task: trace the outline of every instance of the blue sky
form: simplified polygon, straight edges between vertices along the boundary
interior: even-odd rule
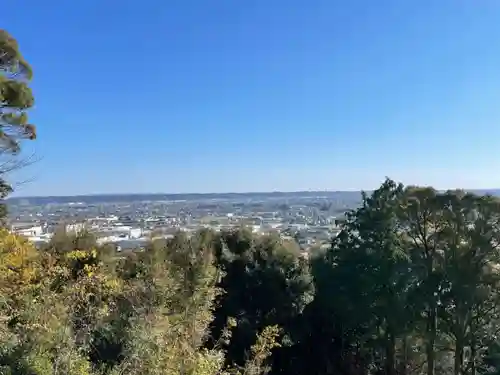
[[[455,187],[480,188],[500,187],[500,105],[500,3],[496,0],[338,0],[153,0],[133,1],[127,0],[43,1],[19,0],[2,6],[2,26],[14,35],[34,69],[33,88],[37,102],[31,118],[38,126],[39,140],[26,146],[26,154],[34,151],[42,160],[13,176],[14,180],[34,179],[18,188],[17,195],[58,195],[131,192],[207,192],[329,189],[373,189],[386,175],[409,184],[431,184],[439,188]]]

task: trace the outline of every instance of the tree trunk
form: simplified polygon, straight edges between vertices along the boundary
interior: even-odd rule
[[[403,357],[398,367],[398,374],[403,375],[407,375],[409,364],[409,357],[408,352],[409,350],[408,339],[406,336],[403,340],[403,344],[402,353]]]
[[[454,375],[461,375],[462,373],[463,359],[464,348],[463,350],[463,340],[457,338],[456,343],[455,353],[454,362]]]
[[[437,333],[436,334],[437,328],[437,317],[436,304],[434,300],[433,300],[430,308],[427,325],[428,341],[426,349],[427,361],[427,375],[435,375],[435,345]]]
[[[476,344],[475,339],[473,339],[471,345],[471,359],[470,357],[471,364],[471,368],[470,375],[476,375],[476,361],[475,363],[476,357]]]
[[[386,339],[386,374],[389,375],[396,375],[396,364],[395,357],[396,353],[395,346],[396,346],[394,334],[388,333]]]

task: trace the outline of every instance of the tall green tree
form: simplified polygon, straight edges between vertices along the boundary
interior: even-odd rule
[[[216,242],[216,263],[224,275],[218,285],[224,292],[219,296],[212,329],[212,337],[215,342],[219,341],[228,318],[235,318],[237,323],[232,330],[232,339],[227,348],[227,363],[240,365],[244,362],[255,340],[256,334],[267,326],[279,325],[285,332],[285,343],[278,351],[286,351],[294,345],[297,332],[297,319],[311,300],[314,292],[307,261],[299,256],[288,244],[277,236],[258,236],[245,229],[222,232]]]
[[[444,290],[440,306],[441,319],[444,325],[443,329],[452,339],[454,354],[454,375],[471,374],[475,375],[487,348],[494,342],[499,331],[496,327],[499,323],[500,305],[498,290],[500,283],[500,275],[497,268],[500,263],[499,245],[500,241],[500,203],[497,198],[489,196],[480,196],[460,191],[454,191],[443,194],[441,198],[445,222],[443,233],[447,237],[443,247],[444,267]]]
[[[6,174],[23,166],[24,162],[11,157],[21,151],[21,141],[27,139],[31,140],[36,138],[36,127],[28,122],[28,111],[34,104],[34,99],[29,84],[32,78],[32,69],[23,57],[16,41],[7,31],[0,29],[0,201],[4,199],[11,191],[11,185],[6,182]],[[5,217],[6,213],[5,205],[1,205],[0,217]]]
[[[407,243],[409,253],[412,259],[412,272],[416,280],[415,287],[413,291],[412,305],[415,312],[421,315],[424,327],[423,337],[425,342],[427,375],[434,375],[436,371],[436,347],[438,339],[438,309],[443,289],[443,253],[442,249],[447,237],[443,231],[444,223],[442,205],[437,191],[429,187],[415,187],[411,186],[406,188],[399,211],[400,233],[402,237]]]
[[[332,249],[326,254],[331,266],[331,279],[335,280],[339,289],[332,297],[336,304],[337,316],[343,323],[343,336],[363,347],[364,356],[371,358],[372,365],[389,375],[397,374],[397,344],[408,333],[408,323],[413,319],[406,309],[411,276],[408,272],[409,266],[409,257],[400,235],[397,212],[403,192],[403,187],[388,179],[369,196],[364,193],[361,207],[346,214],[340,234],[334,239]],[[318,294],[318,298],[327,298]],[[322,289],[323,292],[330,293],[329,291]]]

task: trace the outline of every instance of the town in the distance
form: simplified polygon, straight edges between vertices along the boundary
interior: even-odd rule
[[[361,201],[361,191],[328,191],[321,192],[226,193],[222,194],[142,194],[12,198],[8,199],[9,221],[11,231],[26,238],[38,246],[48,243],[54,234],[59,230],[69,233],[77,233],[85,230],[91,232],[96,238],[98,244],[114,244],[117,251],[128,251],[141,249],[153,240],[164,238],[171,238],[178,232],[193,233],[203,228],[219,231],[233,228],[246,227],[257,233],[266,234],[277,233],[284,239],[296,241],[305,256],[312,250],[328,247],[331,240],[339,231],[338,221],[347,210],[356,208]],[[500,195],[500,190],[475,190],[474,193]]]
[[[246,227],[257,233],[278,233],[283,239],[294,239],[305,254],[312,249],[328,246],[331,238],[339,230],[335,220],[347,210],[356,207],[362,198],[360,192],[304,192],[286,193],[267,193],[191,194],[96,195],[92,196],[13,198],[8,200],[10,226],[12,231],[27,238],[38,246],[48,243],[56,231],[63,230],[68,233],[86,230],[94,234],[99,244],[114,243],[117,251],[128,251],[141,248],[152,240],[171,237],[178,231],[192,233],[202,228],[207,228],[217,231],[240,227]]]

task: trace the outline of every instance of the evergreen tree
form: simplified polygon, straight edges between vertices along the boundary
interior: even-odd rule
[[[5,219],[6,213],[6,208],[3,201],[12,190],[11,186],[6,180],[6,174],[23,166],[24,162],[11,157],[21,151],[21,141],[27,139],[31,140],[36,138],[36,131],[35,126],[29,123],[27,111],[34,105],[34,99],[29,84],[32,77],[32,71],[30,66],[23,57],[16,41],[7,31],[0,29],[0,200],[3,204],[0,208],[0,218]]]

